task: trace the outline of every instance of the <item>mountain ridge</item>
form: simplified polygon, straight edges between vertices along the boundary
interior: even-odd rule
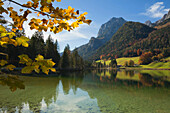
[[[98,32],[98,34],[96,38],[95,37],[91,37],[91,38],[88,43],[81,46],[77,48],[77,49],[79,53],[84,59],[88,59],[88,57],[93,55],[99,47],[100,47],[108,41],[110,40],[110,39],[113,35],[126,21],[127,20],[125,20],[121,17],[118,18],[114,17],[112,18],[108,21],[106,23],[102,24]]]

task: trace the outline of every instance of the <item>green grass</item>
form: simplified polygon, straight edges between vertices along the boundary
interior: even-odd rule
[[[139,57],[123,57],[121,58],[117,58],[116,60],[118,65],[123,65],[125,61],[133,60],[135,63],[136,64],[138,64]],[[112,61],[111,60],[107,60],[106,62],[105,60],[106,65],[110,65],[108,64]],[[99,60],[95,62],[99,62],[103,63],[105,62],[103,60]]]
[[[147,65],[140,65],[139,68],[151,68],[166,69],[170,69],[170,57],[165,58],[163,59],[169,62],[153,62]],[[124,65],[124,62],[127,61],[132,60],[136,63],[134,64],[138,64],[139,57],[124,57],[116,59],[118,65]],[[110,65],[108,64],[112,61],[110,60],[106,61],[105,60],[106,65]],[[99,60],[95,62],[99,62],[104,63],[104,61],[103,60]]]
[[[170,68],[170,62],[153,62],[147,65],[140,65],[141,68],[167,68],[165,69]]]
[[[170,57],[166,57],[168,58],[164,58],[163,60],[170,61]]]

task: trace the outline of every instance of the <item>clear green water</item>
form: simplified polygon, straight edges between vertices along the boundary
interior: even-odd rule
[[[0,112],[13,112],[17,113],[20,112],[31,113],[36,112],[47,113],[45,112],[54,113],[65,113],[69,112],[78,113],[101,113],[99,112],[108,113],[170,113],[170,71],[157,71],[153,70],[145,71],[125,71],[123,70],[119,71],[111,70],[113,71],[103,70],[95,70],[91,71],[71,73],[65,73],[60,75],[46,76],[19,76],[0,74]]]

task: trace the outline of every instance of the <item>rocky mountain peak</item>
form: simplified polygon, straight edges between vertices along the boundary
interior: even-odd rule
[[[111,38],[108,36],[113,36],[113,34],[127,21],[125,20],[121,17],[118,18],[114,17],[112,18],[107,22],[103,24],[100,28],[97,36],[98,38],[103,37],[107,38],[107,37]]]
[[[170,17],[170,9],[167,14],[166,14],[159,20],[154,23],[158,24],[164,21],[165,20],[169,19]]]
[[[149,20],[147,20],[144,24],[150,27],[152,27],[152,22]]]

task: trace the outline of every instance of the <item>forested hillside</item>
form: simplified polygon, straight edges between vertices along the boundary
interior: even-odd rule
[[[99,49],[98,50],[93,58],[95,59],[99,59],[102,55],[103,58],[108,58],[106,59],[113,57],[119,57],[124,56],[125,49],[132,46],[136,43],[139,42],[144,39],[148,37],[148,34],[157,29],[153,28],[152,28],[146,25],[136,22],[127,22],[116,32],[110,40]]]
[[[77,48],[78,52],[83,58],[84,59],[88,59],[95,54],[98,48],[99,48],[108,41],[112,38],[112,37],[117,31],[117,30],[127,21],[122,18],[123,17],[117,18],[114,17],[109,20],[109,21],[102,25],[101,26],[99,30],[98,34],[96,38],[94,37],[90,37],[92,38],[88,41],[90,42]]]

